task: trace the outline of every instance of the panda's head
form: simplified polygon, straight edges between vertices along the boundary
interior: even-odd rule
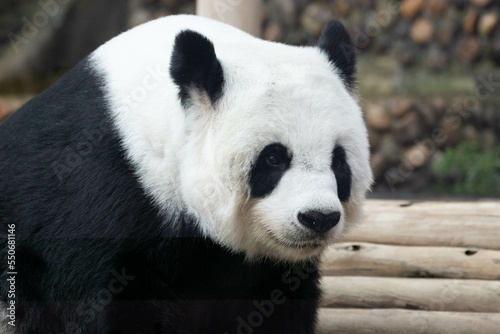
[[[319,254],[325,247],[339,239],[346,229],[360,219],[362,201],[372,182],[366,129],[354,93],[355,53],[346,30],[339,22],[335,21],[328,24],[323,32],[318,46],[301,48],[266,42],[246,36],[245,43],[215,44],[197,32],[186,30],[177,35],[171,59],[170,72],[174,83],[178,86],[180,99],[186,115],[186,140],[182,151],[180,172],[182,196],[191,214],[196,217],[200,227],[206,235],[233,250],[246,252],[248,258],[263,256],[286,260],[299,261]]]

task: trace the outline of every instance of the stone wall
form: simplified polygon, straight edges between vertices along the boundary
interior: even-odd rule
[[[360,53],[372,51],[378,54],[391,54],[400,65],[405,68],[422,65],[431,72],[441,72],[459,65],[468,68],[480,62],[493,62],[500,66],[500,30],[499,26],[500,2],[492,0],[407,0],[397,1],[353,0],[317,1],[293,0],[267,0],[264,38],[282,41],[291,44],[314,44],[324,24],[330,19],[339,18],[346,24]]]

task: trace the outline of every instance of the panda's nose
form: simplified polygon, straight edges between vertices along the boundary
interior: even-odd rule
[[[309,211],[298,214],[298,219],[301,224],[312,230],[317,233],[325,233],[337,225],[340,219],[341,215],[338,211],[327,213],[323,213],[316,211]]]

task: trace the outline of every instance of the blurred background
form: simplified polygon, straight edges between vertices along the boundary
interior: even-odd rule
[[[374,190],[375,196],[398,197],[405,194],[429,196],[474,195],[500,196],[500,0],[408,0],[404,1],[374,0],[264,0],[253,33],[265,39],[295,45],[315,45],[325,24],[334,17],[342,20],[349,30],[359,57],[359,94],[369,131],[372,154],[372,167],[377,181]],[[166,15],[196,12],[196,0],[0,0],[0,122],[34,95],[45,89],[69,68],[110,38],[137,25]],[[243,0],[214,0],[213,5],[223,12],[239,4]]]

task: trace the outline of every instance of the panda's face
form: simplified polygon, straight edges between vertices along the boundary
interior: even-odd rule
[[[265,62],[256,59],[243,66],[232,58],[223,54],[210,65],[219,68],[220,73],[213,69],[203,78],[194,78],[186,89],[183,102],[186,110],[186,140],[180,169],[182,194],[190,212],[198,219],[200,228],[209,236],[233,250],[245,252],[250,259],[261,256],[297,261],[317,255],[331,243],[337,241],[347,228],[359,220],[364,196],[371,183],[367,136],[360,110],[349,89],[351,81],[342,71],[333,67],[327,50],[318,48],[306,48],[294,50],[296,56],[283,63],[279,56],[286,56],[290,47],[276,45],[277,60]],[[177,82],[182,89],[182,76]],[[183,67],[174,63],[172,69]],[[175,70],[170,70],[175,79]]]

